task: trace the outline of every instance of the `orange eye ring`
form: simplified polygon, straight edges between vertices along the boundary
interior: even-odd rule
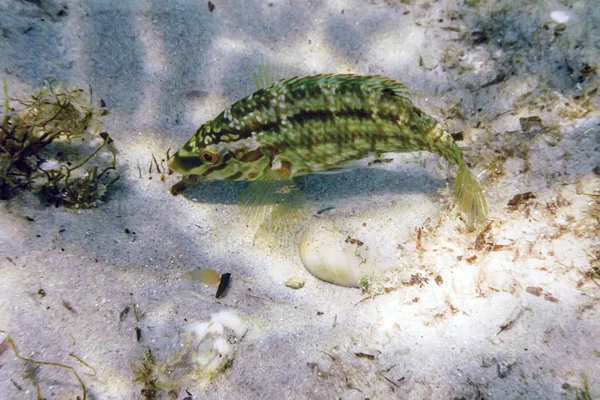
[[[210,164],[216,164],[221,161],[221,157],[220,155],[216,150],[212,149],[206,149],[201,152],[201,156],[200,157],[203,163]]]

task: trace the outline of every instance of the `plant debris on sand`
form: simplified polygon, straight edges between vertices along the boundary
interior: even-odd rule
[[[98,117],[106,114],[107,110],[103,107],[94,108],[91,104],[91,88],[89,98],[82,89],[60,85],[56,88],[51,84],[29,100],[10,99],[24,107],[19,110],[12,109],[7,93],[6,80],[4,84],[5,100],[4,114],[0,123],[0,199],[10,199],[21,189],[30,189],[39,193],[42,199],[49,204],[60,205],[77,208],[86,208],[95,206],[105,194],[109,186],[120,177],[109,172],[116,169],[116,154],[112,139],[108,133],[104,132],[97,134],[100,124]],[[112,161],[103,158],[103,149],[110,151]]]

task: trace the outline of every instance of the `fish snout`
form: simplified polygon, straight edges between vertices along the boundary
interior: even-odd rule
[[[181,150],[179,150],[169,159],[168,164],[169,169],[175,172],[182,174],[190,174],[194,173],[193,170],[199,167],[203,164],[201,159],[197,156],[189,154],[181,154]]]

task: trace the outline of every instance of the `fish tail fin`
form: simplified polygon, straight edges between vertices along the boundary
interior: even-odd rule
[[[478,181],[461,158],[458,163],[458,173],[454,187],[454,193],[457,205],[466,215],[467,219],[467,224],[470,226],[474,224],[482,222],[485,218],[488,212],[488,208],[486,200],[480,185]]]

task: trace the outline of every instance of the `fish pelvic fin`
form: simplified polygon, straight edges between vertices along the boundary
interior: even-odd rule
[[[488,212],[488,208],[486,200],[481,187],[477,179],[472,173],[462,159],[458,163],[458,173],[454,187],[454,194],[456,203],[459,209],[465,214],[467,221],[467,225],[470,226],[483,222]]]
[[[249,225],[265,230],[270,233],[275,233],[293,229],[308,216],[308,204],[303,193],[295,184],[292,179],[278,176],[274,173],[269,173],[265,179],[252,181],[240,196],[240,210],[244,218]]]

